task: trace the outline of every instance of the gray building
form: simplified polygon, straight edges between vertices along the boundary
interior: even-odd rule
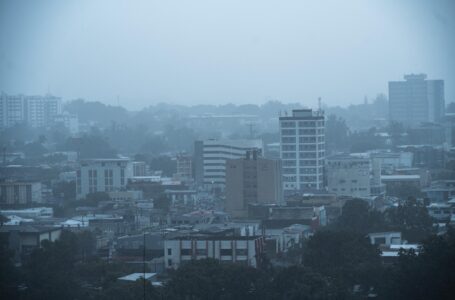
[[[38,96],[9,95],[2,93],[0,97],[0,128],[7,128],[22,123],[26,123],[32,127],[43,127],[52,125],[54,122],[56,117],[61,114],[61,99],[52,95]]]
[[[341,196],[359,197],[360,198],[369,197],[371,193],[371,181],[370,176],[371,164],[369,158],[358,157],[347,155],[336,155],[327,159],[327,179],[328,191]]]
[[[40,182],[15,182],[17,181],[9,182],[8,181],[0,183],[0,204],[11,205],[25,205],[35,203],[42,203],[42,186]]]
[[[423,122],[442,122],[444,115],[445,106],[444,93],[444,80],[426,80],[426,74],[410,74],[404,76],[405,81],[395,81],[389,82],[389,120],[399,122],[408,127],[413,127],[418,125]]]
[[[199,141],[195,141],[194,166],[196,183],[205,187],[220,191],[224,191],[226,180],[226,161],[229,159],[236,159],[245,157],[247,151],[257,149],[262,153],[263,149],[263,144],[262,140],[226,140],[208,139],[210,140]]]
[[[89,159],[81,161],[77,171],[76,184],[76,195],[77,199],[84,198],[88,193],[103,192],[107,192],[125,190],[129,179],[133,176],[133,170],[129,158],[111,158],[109,159]]]
[[[309,109],[292,110],[292,116],[282,116],[279,118],[281,143],[280,156],[282,160],[283,172],[283,187],[285,192],[289,191],[315,189],[323,189],[323,174],[325,155],[325,123],[323,111],[313,111]]]
[[[230,213],[233,217],[248,217],[248,204],[281,204],[283,201],[282,184],[281,161],[277,160],[264,159],[259,157],[256,151],[247,152],[246,158],[238,159],[228,160],[226,164],[226,205],[225,203],[226,212]]]

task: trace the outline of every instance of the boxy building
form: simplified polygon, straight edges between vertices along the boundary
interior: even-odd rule
[[[248,217],[248,204],[283,204],[281,161],[266,159],[258,157],[257,151],[247,151],[246,158],[230,160],[226,162],[226,211],[234,217]]]
[[[235,236],[220,234],[209,234],[197,233],[172,237],[165,240],[164,251],[165,249],[165,264],[166,268],[177,268],[183,264],[192,260],[211,258],[218,260],[223,263],[237,263],[253,267],[257,267],[264,247],[264,238],[261,236]]]

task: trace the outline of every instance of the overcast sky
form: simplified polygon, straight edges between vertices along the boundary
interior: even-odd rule
[[[319,95],[327,105],[345,105],[362,102],[366,94],[370,99],[380,92],[387,93],[387,80],[401,80],[404,73],[427,73],[431,79],[444,79],[446,84],[446,102],[455,101],[455,1],[443,0],[326,1],[208,0],[115,1],[75,0],[36,1],[0,0],[0,89],[6,93],[43,94],[48,91],[67,100],[79,98],[113,104],[119,103],[131,109],[137,109],[160,102],[183,104],[263,103],[273,98],[287,103],[297,101],[309,106],[316,106]]]

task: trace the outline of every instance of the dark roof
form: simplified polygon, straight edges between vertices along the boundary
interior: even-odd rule
[[[43,233],[56,231],[61,230],[61,227],[47,226],[43,226],[29,225],[23,224],[25,225],[5,225],[0,227],[0,232],[3,233],[8,233],[13,231],[17,231],[21,233]]]

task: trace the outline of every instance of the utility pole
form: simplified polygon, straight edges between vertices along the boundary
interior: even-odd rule
[[[143,234],[143,299],[145,300],[146,298],[146,275],[145,277],[146,269],[146,263],[145,259],[146,255],[146,244],[145,231]]]

